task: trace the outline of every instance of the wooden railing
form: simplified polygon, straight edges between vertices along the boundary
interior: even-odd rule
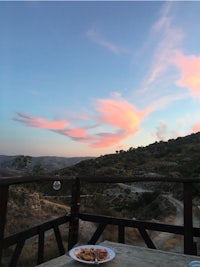
[[[60,255],[62,255],[66,252],[64,248],[59,226],[63,224],[69,224],[68,245],[68,249],[72,248],[78,241],[79,219],[85,221],[94,222],[98,224],[96,231],[91,236],[88,241],[88,244],[95,244],[102,234],[107,225],[114,225],[118,226],[118,242],[125,243],[125,228],[128,227],[137,228],[148,248],[156,249],[155,245],[148,234],[147,230],[159,231],[181,235],[184,237],[184,254],[197,254],[196,242],[194,244],[194,237],[200,237],[200,228],[193,227],[192,196],[192,184],[200,182],[200,178],[192,178],[188,179],[184,178],[156,177],[142,177],[138,176],[134,177],[94,177],[90,176],[68,177],[59,177],[59,181],[68,181],[72,182],[71,209],[70,214],[44,223],[42,224],[8,237],[4,238],[4,233],[6,221],[7,206],[9,195],[9,185],[32,183],[38,183],[57,180],[57,177],[52,177],[42,176],[38,177],[32,176],[26,176],[22,177],[8,177],[0,178],[0,264],[2,257],[2,252],[15,244],[16,246],[9,266],[13,267],[16,266],[22,250],[27,239],[34,236],[38,236],[38,251],[37,264],[42,263],[44,259],[45,232],[50,229],[54,230],[56,241]],[[132,182],[160,182],[183,183],[183,201],[184,203],[183,226],[177,225],[172,225],[160,223],[126,219],[99,215],[95,215],[80,213],[80,190],[83,183],[107,183]]]
[[[44,262],[44,250],[45,232],[53,228],[55,236],[57,245],[58,246],[59,254],[62,255],[66,252],[65,251],[61,235],[59,228],[59,226],[70,221],[70,216],[64,216],[53,220],[51,220],[42,224],[16,234],[8,237],[3,240],[3,249],[7,249],[11,246],[16,245],[16,247],[10,261],[10,265],[8,266],[16,266],[17,263],[20,255],[25,244],[25,241],[30,238],[34,236],[38,236],[38,243],[37,264]]]

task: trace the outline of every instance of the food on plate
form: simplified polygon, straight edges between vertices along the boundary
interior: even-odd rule
[[[108,257],[108,253],[106,249],[94,248],[83,248],[79,249],[74,253],[76,257],[82,260],[89,261],[95,261],[95,257],[97,257],[97,260],[100,261],[106,260]]]

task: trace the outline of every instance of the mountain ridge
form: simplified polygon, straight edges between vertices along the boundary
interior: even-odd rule
[[[30,169],[37,165],[40,165],[43,169],[48,171],[52,171],[66,167],[71,166],[78,163],[82,161],[83,160],[92,159],[95,157],[88,157],[90,156],[82,157],[69,157],[49,156],[41,156],[35,157],[29,156],[31,159],[29,166]],[[8,156],[10,155],[0,155],[0,168],[13,169],[13,163],[16,158],[21,156],[23,155]]]
[[[167,175],[175,177],[200,177],[200,132],[182,137],[165,141],[156,142],[147,146],[135,148],[130,147],[127,151],[122,150],[118,151],[114,154],[109,154],[92,159],[86,160],[60,170],[60,174],[73,175],[90,175],[113,176],[121,176],[148,175],[150,176],[159,174],[162,175]]]
[[[69,157],[47,156],[31,157],[31,162],[28,166],[29,170],[33,170],[33,167],[38,165],[42,167],[44,172],[58,171],[62,176],[63,174],[70,175],[99,175],[104,176],[108,175],[117,176],[132,176],[138,174],[146,175],[161,174],[173,176],[194,177],[200,177],[200,131],[183,137],[179,137],[175,139],[170,139],[167,141],[161,141],[150,144],[144,147],[140,146],[136,148],[131,147],[126,151],[122,150],[118,151],[114,154],[107,154],[97,157]],[[13,161],[17,156],[8,156],[0,155],[0,168],[13,170]]]

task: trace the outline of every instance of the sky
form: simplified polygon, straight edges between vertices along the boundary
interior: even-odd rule
[[[148,145],[156,142],[165,141],[200,131],[200,2],[194,1],[73,1],[48,2],[41,1],[0,1],[0,119],[1,123],[0,146],[0,155],[61,156],[67,157],[86,156],[99,156]]]

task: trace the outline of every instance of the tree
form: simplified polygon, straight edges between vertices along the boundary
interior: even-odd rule
[[[36,164],[33,168],[32,172],[34,176],[35,175],[38,175],[44,173],[44,169],[41,164]]]
[[[32,157],[28,156],[27,156],[22,155],[18,156],[14,159],[12,164],[16,169],[20,170],[26,168],[28,165],[29,164],[31,163]]]

